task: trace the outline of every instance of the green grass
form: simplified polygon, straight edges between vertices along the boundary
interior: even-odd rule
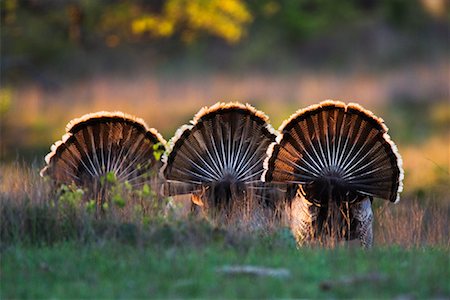
[[[402,296],[417,298],[450,297],[450,288],[448,281],[450,270],[448,250],[435,248],[412,249],[406,250],[399,247],[377,248],[370,251],[349,248],[323,249],[307,248],[298,250],[288,244],[275,246],[269,243],[258,243],[245,247],[235,247],[219,241],[198,247],[193,245],[154,245],[138,246],[124,243],[103,241],[86,245],[69,242],[60,243],[50,247],[22,247],[17,245],[3,250],[1,268],[1,298],[176,298],[180,297],[223,298],[387,298]],[[292,273],[289,278],[254,277],[249,275],[226,275],[216,272],[219,267],[229,265],[254,265],[277,268],[287,268]],[[362,280],[357,283],[343,284],[340,280],[375,273],[380,276],[380,280]],[[323,289],[324,280],[336,283],[329,289]]]
[[[39,177],[35,168],[13,166],[2,170],[7,174],[0,182],[0,299],[73,298],[303,298],[450,298],[450,268],[449,209],[447,201],[434,202],[405,197],[399,205],[381,204],[374,205],[375,219],[374,227],[375,248],[367,252],[358,247],[332,246],[296,248],[294,240],[284,223],[255,229],[237,224],[219,227],[204,220],[178,214],[176,209],[167,211],[165,201],[159,203],[155,197],[133,192],[125,193],[126,206],[111,203],[105,214],[97,215],[89,209],[89,203],[81,200],[77,191],[56,192],[48,182]],[[225,265],[251,265],[274,268],[284,268],[290,271],[289,278],[258,277],[243,274],[227,275],[216,271]]]

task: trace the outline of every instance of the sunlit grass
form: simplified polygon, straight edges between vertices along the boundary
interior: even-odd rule
[[[398,85],[396,73],[383,78],[373,75],[359,77],[355,75],[339,76],[323,74],[272,77],[261,74],[243,78],[215,74],[211,77],[175,78],[166,79],[143,75],[132,79],[98,78],[88,82],[78,82],[56,91],[47,91],[35,86],[8,90],[9,103],[0,120],[2,131],[2,160],[0,167],[0,222],[2,266],[0,298],[91,297],[205,297],[246,298],[289,297],[303,298],[396,297],[448,297],[448,251],[450,247],[449,219],[450,215],[448,108],[446,100],[434,102],[395,102]],[[151,186],[152,194],[141,191],[125,191],[116,199],[111,198],[103,215],[96,214],[89,200],[69,188],[63,191],[39,176],[38,171],[44,165],[43,157],[52,143],[60,138],[68,121],[85,113],[102,110],[120,110],[139,116],[169,139],[177,128],[190,120],[200,107],[220,100],[249,102],[269,115],[275,128],[298,109],[327,98],[359,102],[385,119],[393,139],[398,144],[405,168],[404,192],[398,205],[374,199],[374,249],[369,251],[350,247],[345,243],[327,247],[309,246],[297,249],[285,218],[268,226],[245,226],[246,221],[226,226],[190,215],[190,197],[157,198],[157,183]],[[217,274],[216,269],[227,264],[249,264],[287,268],[293,276],[286,280],[240,276],[229,277]],[[426,71],[416,71],[412,83],[421,77],[424,81],[415,89],[426,88],[437,78]],[[345,284],[361,275],[376,280]]]
[[[346,102],[357,102],[382,117],[387,117],[389,127],[394,137],[410,137],[415,135],[410,131],[419,129],[426,132],[428,124],[411,128],[407,127],[412,118],[417,117],[404,110],[391,112],[391,106],[400,101],[408,101],[428,103],[432,106],[437,102],[436,109],[431,110],[429,119],[443,128],[448,124],[448,100],[444,96],[447,90],[447,82],[448,66],[443,63],[440,67],[416,66],[381,74],[355,70],[350,72],[336,73],[330,72],[270,74],[259,72],[247,72],[237,74],[219,73],[204,74],[200,73],[179,74],[151,73],[139,73],[125,78],[104,75],[71,82],[62,82],[54,87],[46,89],[38,85],[30,84],[19,87],[2,87],[2,95],[8,98],[8,108],[2,108],[0,127],[2,127],[2,159],[13,160],[16,154],[25,154],[28,159],[38,157],[34,152],[42,156],[52,143],[60,138],[68,121],[87,113],[104,110],[113,111],[119,110],[143,118],[150,126],[160,131],[167,140],[172,137],[176,129],[191,120],[194,114],[204,105],[211,105],[218,101],[236,101],[247,102],[262,110],[270,117],[273,127],[278,128],[284,120],[297,110],[326,99],[334,99]]]
[[[1,166],[2,180],[0,186],[0,219],[2,239],[1,243],[4,247],[16,243],[51,244],[69,239],[82,241],[121,236],[124,230],[143,243],[163,226],[174,226],[175,233],[179,225],[185,223],[189,227],[190,222],[206,222],[201,215],[194,219],[188,214],[190,202],[178,197],[171,199],[158,196],[159,186],[156,181],[137,190],[130,190],[113,185],[104,200],[103,210],[99,211],[91,199],[84,197],[82,190],[72,186],[54,187],[49,180],[39,177],[38,168],[15,164]],[[376,198],[374,203],[375,221],[374,225],[375,245],[379,246],[400,245],[404,247],[422,247],[431,246],[450,247],[450,235],[448,225],[450,213],[450,203],[445,195],[431,194],[424,193],[418,196],[411,194],[404,195],[400,203],[395,205]],[[287,216],[276,222],[271,221],[253,224],[258,218],[236,216],[241,221],[224,224],[213,222],[209,223],[210,229],[226,230],[232,234],[236,233],[235,237],[250,234],[255,231],[268,235],[288,227]]]
[[[448,297],[450,293],[447,285],[450,242],[448,225],[450,212],[449,203],[444,201],[436,202],[426,198],[403,197],[399,205],[375,201],[375,248],[369,251],[341,244],[330,247],[305,247],[297,249],[293,238],[285,224],[280,224],[276,227],[243,230],[243,226],[212,224],[203,219],[191,218],[184,212],[183,204],[156,205],[154,195],[144,198],[136,197],[136,193],[125,195],[125,205],[118,205],[113,201],[100,217],[91,210],[88,202],[84,201],[77,190],[61,191],[39,176],[37,167],[20,164],[0,166],[0,210],[1,298],[108,298],[125,297],[176,298],[180,297],[233,298],[334,298],[365,297],[374,298],[413,297],[421,298]],[[288,270],[290,277],[278,278],[238,274],[229,276],[217,271],[225,265],[254,265]],[[136,210],[136,205],[145,209]]]
[[[450,152],[450,135],[444,136],[433,137],[421,144],[402,147],[401,151],[403,159],[405,172],[405,189],[411,191],[422,194],[426,192],[430,192],[437,193],[444,196],[446,201],[450,201]]]
[[[48,183],[39,178],[35,168],[11,166],[7,169],[13,180],[23,179],[18,186],[2,186],[0,194],[1,214],[1,298],[108,298],[125,297],[176,298],[180,297],[233,298],[342,298],[449,297],[450,291],[447,283],[449,259],[448,206],[437,206],[406,199],[397,206],[387,204],[375,209],[375,247],[371,251],[341,245],[334,248],[304,247],[298,250],[288,229],[282,226],[273,231],[245,231],[215,226],[203,220],[191,219],[185,216],[167,215],[162,208],[147,215],[147,219],[122,207],[112,205],[108,213],[98,220],[82,202],[58,204]],[[228,265],[251,265],[285,269],[291,274],[286,278],[280,278],[239,274],[233,275],[222,274],[217,270]]]

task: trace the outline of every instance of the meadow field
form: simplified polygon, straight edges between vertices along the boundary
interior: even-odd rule
[[[93,298],[293,298],[450,299],[450,60],[448,49],[449,23],[448,2],[439,0],[395,1],[247,1],[243,0],[91,1],[76,0],[67,2],[6,0],[1,2],[0,175],[0,299]],[[51,145],[61,138],[69,121],[84,114],[99,111],[122,111],[139,117],[169,140],[180,126],[189,122],[200,108],[219,102],[238,101],[251,104],[268,115],[275,130],[295,111],[327,99],[358,103],[384,119],[403,159],[404,187],[399,204],[374,199],[374,247],[365,251],[354,242],[313,243],[298,248],[288,226],[285,208],[279,219],[260,224],[249,218],[228,226],[189,214],[190,196],[165,197],[160,194],[159,182],[152,182],[140,189],[128,189],[115,182],[100,216],[94,202],[84,198],[85,191],[73,185],[55,186],[49,178],[38,176]]]
[[[74,83],[55,91],[32,85],[1,91],[11,104],[2,119],[3,162],[0,167],[1,298],[179,298],[412,298],[450,298],[450,262],[449,133],[450,109],[443,90],[446,66],[436,74],[419,66],[411,81],[392,86],[385,74],[360,77],[357,73],[341,76],[321,74],[272,76],[255,74],[243,75],[241,81],[229,74],[218,74],[208,77],[207,89],[203,87],[206,78],[164,80],[157,76],[142,75],[132,79],[103,77]],[[398,144],[405,168],[405,188],[400,203],[395,205],[376,199],[374,203],[375,219],[375,247],[366,251],[354,245],[313,245],[298,249],[285,220],[263,229],[247,226],[225,227],[188,216],[186,206],[189,201],[176,199],[168,206],[169,199],[158,197],[159,188],[153,185],[149,191],[133,191],[123,197],[123,202],[110,200],[107,215],[99,219],[93,211],[92,203],[82,201],[82,191],[74,187],[57,188],[38,174],[50,145],[63,134],[65,124],[72,118],[88,112],[103,110],[121,110],[144,118],[149,125],[158,128],[168,140],[178,126],[188,122],[200,107],[213,104],[217,100],[239,100],[249,102],[267,113],[275,127],[296,110],[323,99],[334,98],[359,102],[385,119],[392,137]],[[283,269],[290,275],[282,277],[243,273],[227,274],[220,271],[225,266],[250,266]],[[413,99],[407,95],[402,100],[394,101],[399,90],[406,91],[419,80],[423,86],[419,90],[434,100]],[[330,91],[328,98],[320,87]]]
[[[404,191],[400,203],[395,205],[376,199],[374,203],[375,219],[375,247],[368,251],[353,244],[311,245],[298,249],[285,220],[260,229],[245,223],[226,227],[188,216],[187,200],[158,197],[158,186],[152,185],[149,190],[128,191],[119,201],[110,199],[106,214],[99,219],[91,202],[82,201],[84,191],[72,186],[56,187],[47,179],[39,176],[46,148],[63,133],[65,118],[100,109],[134,111],[154,126],[159,125],[166,138],[170,138],[170,131],[189,120],[197,109],[208,102],[195,101],[194,95],[186,105],[175,99],[158,102],[139,101],[140,109],[121,99],[79,104],[65,112],[64,103],[70,103],[77,93],[61,92],[64,101],[53,101],[52,115],[40,101],[51,101],[52,94],[41,90],[36,95],[27,88],[14,93],[15,118],[9,115],[10,134],[22,132],[36,138],[33,142],[14,138],[21,159],[3,163],[0,168],[1,298],[179,298],[409,298],[450,298],[448,279],[450,275],[449,190],[448,105],[441,101],[426,105],[410,102],[405,104],[370,102],[364,104],[385,117],[394,139],[398,140],[406,174]],[[274,120],[282,120],[302,105],[295,101],[252,102],[262,107]],[[282,276],[240,272],[229,274],[220,271],[230,266],[256,266],[284,272]],[[90,85],[101,91],[104,84],[105,99],[114,95],[113,86],[129,86],[129,81],[106,80],[101,84],[96,81]],[[235,85],[227,82],[219,89],[221,93]],[[169,118],[156,111],[161,110],[178,116]],[[45,122],[38,129],[34,124],[43,118]],[[186,89],[195,91],[199,82]],[[18,110],[26,112],[22,117]],[[33,147],[27,150],[29,142]]]
[[[286,75],[248,74],[237,80],[232,74],[216,74],[212,76],[164,80],[154,74],[131,79],[102,77],[67,85],[56,91],[33,85],[1,91],[11,104],[2,119],[3,162],[0,167],[1,298],[212,298],[450,298],[450,235],[449,231],[450,201],[449,168],[450,110],[441,79],[449,69],[444,66],[437,74],[424,67],[418,67],[411,81],[392,86],[388,75],[360,75],[294,74]],[[168,200],[158,196],[159,187],[154,186],[148,191],[135,191],[123,197],[123,202],[110,200],[108,214],[100,219],[96,217],[91,203],[81,201],[83,192],[73,187],[58,188],[37,174],[44,164],[43,158],[52,143],[60,138],[68,121],[85,113],[101,110],[121,110],[139,116],[169,139],[178,126],[188,122],[200,107],[213,104],[217,100],[238,100],[249,102],[267,113],[275,127],[296,110],[325,98],[335,98],[358,102],[384,118],[403,158],[405,173],[405,187],[400,203],[395,205],[376,199],[374,203],[375,219],[375,247],[367,251],[353,245],[311,246],[298,249],[285,221],[263,229],[250,226],[225,227],[187,216],[186,201],[175,199],[169,209]],[[249,266],[281,269],[290,275],[282,277],[243,273],[227,274],[220,271],[225,266]],[[408,95],[408,88],[418,82],[422,85],[418,90],[426,92],[427,101]],[[404,96],[403,100],[395,99],[400,90]]]
[[[2,169],[1,218],[1,299],[20,298],[170,298],[178,297],[211,298],[404,298],[446,298],[450,296],[449,224],[450,207],[448,202],[411,196],[404,197],[399,205],[375,202],[375,248],[365,251],[355,244],[311,245],[298,249],[288,227],[283,222],[253,229],[245,223],[225,227],[183,214],[181,204],[168,206],[168,199],[158,198],[152,188],[146,193],[139,191],[126,192],[124,203],[112,200],[101,218],[96,217],[94,207],[82,200],[82,191],[74,187],[65,187],[56,191],[49,181],[39,177],[37,167],[18,164]],[[240,271],[230,274],[222,270],[231,266],[254,266],[268,268],[275,274],[256,273]]]

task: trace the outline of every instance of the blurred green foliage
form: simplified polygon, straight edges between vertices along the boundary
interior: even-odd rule
[[[244,3],[239,0],[221,0],[199,1],[175,0],[169,0],[164,3],[161,13],[144,14],[132,20],[131,25],[132,33],[139,35],[146,33],[150,33],[152,37],[167,37],[171,36],[177,31],[181,31],[181,39],[189,44],[194,41],[199,32],[204,31],[210,34],[221,38],[230,43],[235,43],[243,36],[243,25],[247,23],[251,20],[251,16]]]
[[[10,109],[12,100],[12,93],[13,93],[11,88],[6,87],[0,89],[0,117],[4,114]]]
[[[17,68],[28,69],[28,73],[36,72],[35,68],[63,62],[67,64],[67,58],[77,54],[84,55],[94,52],[101,53],[107,49],[137,47],[167,52],[167,47],[173,47],[175,55],[193,47],[197,49],[206,43],[223,43],[223,47],[237,47],[238,43],[245,40],[251,42],[260,35],[270,40],[275,35],[279,43],[288,45],[297,44],[330,31],[339,31],[354,23],[375,19],[382,19],[391,25],[402,30],[420,29],[431,20],[440,20],[449,21],[448,4],[445,0],[379,0],[347,0],[343,1],[323,0],[265,0],[261,1],[249,0],[171,0],[164,1],[124,0],[111,0],[93,1],[83,0],[57,1],[5,0],[1,2],[1,23],[2,71],[10,71]],[[264,53],[270,53],[271,47],[263,47]]]

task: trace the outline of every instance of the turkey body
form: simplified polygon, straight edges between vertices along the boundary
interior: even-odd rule
[[[193,211],[201,211],[212,217],[228,222],[231,216],[241,217],[263,211],[275,216],[288,198],[290,226],[299,244],[318,239],[334,238],[339,239],[359,239],[363,246],[371,247],[373,239],[372,227],[373,217],[371,203],[375,197],[398,203],[402,186],[403,174],[401,158],[394,143],[390,139],[383,121],[357,104],[346,104],[336,101],[327,101],[298,111],[282,124],[278,132],[271,127],[267,116],[251,106],[238,103],[220,103],[201,109],[190,123],[179,128],[168,144],[155,129],[147,127],[143,120],[120,112],[102,112],[85,115],[68,123],[63,139],[55,143],[45,159],[47,164],[41,171],[41,176],[49,176],[57,184],[74,184],[83,188],[101,204],[105,195],[104,179],[110,175],[116,180],[137,188],[157,178],[158,169],[164,182],[163,193],[167,195],[191,194]]]
[[[166,142],[156,130],[148,127],[143,120],[121,112],[97,112],[80,117],[69,122],[66,128],[66,133],[61,140],[52,145],[51,152],[44,158],[47,164],[41,171],[41,176],[48,176],[57,184],[73,184],[86,190],[89,198],[96,198],[99,202],[103,201],[107,176],[120,183],[125,183],[134,188],[138,188],[147,183],[158,174],[158,170],[161,164],[159,155],[155,154],[164,152]]]
[[[371,201],[375,197],[397,202],[402,188],[403,171],[401,158],[394,143],[390,139],[383,121],[357,104],[346,104],[336,101],[325,101],[319,104],[300,110],[283,123],[279,129],[281,133],[276,142],[269,146],[264,166],[265,170],[261,180],[272,182],[296,184],[297,188],[292,197],[290,219],[291,227],[299,243],[325,236],[333,236],[342,239],[359,238],[364,246],[370,247],[373,239],[372,228],[373,213],[371,207]]]
[[[372,224],[373,220],[373,215],[370,198],[364,198],[359,201],[352,203],[345,202],[337,203],[333,201],[322,205],[315,204],[309,201],[306,195],[301,192],[301,188],[299,188],[295,197],[291,200],[289,214],[290,227],[299,245],[310,243],[318,242],[325,245],[333,245],[342,240],[349,240],[358,239],[363,247],[368,248],[372,246],[373,240]]]
[[[276,206],[275,202],[274,191],[269,184],[265,184],[260,180],[267,148],[276,139],[276,133],[269,124],[267,116],[248,105],[237,103],[218,103],[210,107],[206,107],[200,110],[189,125],[182,126],[169,143],[169,149],[163,159],[165,163],[161,172],[167,183],[166,193],[170,195],[192,193],[192,201],[196,208],[200,208],[210,216],[218,216],[227,218],[235,212],[249,211],[260,207],[272,209]]]

